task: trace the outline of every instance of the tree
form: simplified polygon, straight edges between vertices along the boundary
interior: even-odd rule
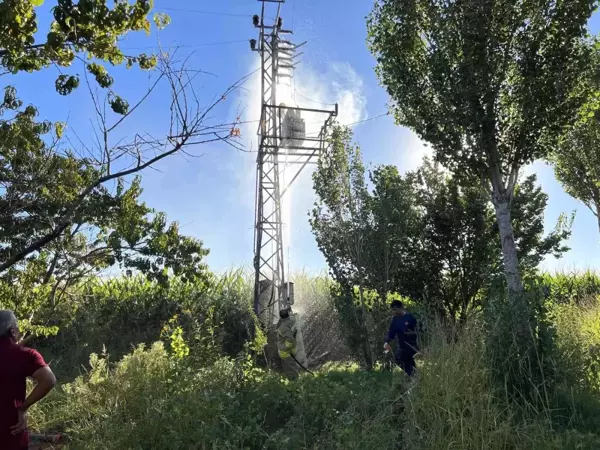
[[[426,158],[417,172],[417,184],[415,188],[418,198],[417,204],[422,208],[422,224],[419,235],[421,242],[416,270],[412,277],[406,277],[410,290],[404,295],[416,295],[428,304],[440,317],[453,323],[457,321],[464,322],[472,309],[482,306],[479,301],[482,288],[488,284],[496,251],[494,235],[492,231],[495,220],[489,206],[489,200],[481,193],[476,184],[463,182],[461,187],[458,178],[442,171]]]
[[[235,123],[213,119],[217,107],[240,85],[235,83],[208,105],[201,105],[194,87],[194,81],[201,72],[194,71],[164,55],[126,55],[119,49],[119,40],[132,31],[151,31],[149,16],[152,7],[151,0],[118,0],[109,8],[107,0],[59,0],[52,10],[53,19],[43,41],[38,41],[45,34],[38,29],[36,9],[43,1],[12,0],[0,2],[0,64],[5,74],[37,71],[52,66],[61,68],[56,83],[58,94],[67,95],[81,83],[78,75],[68,75],[68,70],[76,61],[83,65],[85,81],[95,106],[98,126],[94,130],[96,143],[83,142],[78,134],[64,146],[66,124],[37,120],[38,110],[32,105],[24,107],[14,87],[6,86],[0,108],[4,116],[0,123],[0,185],[0,209],[4,212],[0,222],[0,274],[34,256],[56,240],[73,231],[77,224],[94,223],[103,208],[98,203],[111,201],[111,191],[120,180],[138,173],[164,158],[179,153],[186,153],[186,148],[200,144],[219,141],[235,146]],[[120,127],[158,88],[171,92],[171,100],[167,107],[172,114],[168,132],[161,138],[141,131],[129,140],[117,135]],[[151,80],[147,93],[132,106],[112,90],[113,79],[102,63],[136,65],[145,70],[159,67],[158,74]],[[153,20],[160,29],[169,23],[169,17],[158,13]],[[89,82],[92,76],[106,95],[97,94]]]
[[[564,243],[570,238],[574,216],[574,212],[570,215],[564,213],[560,215],[554,228],[546,234],[544,228],[544,214],[548,201],[548,196],[537,183],[537,176],[533,174],[518,181],[511,206],[511,214],[514,223],[515,243],[522,272],[528,275],[534,275],[538,272],[540,264],[548,256],[559,258],[570,249]],[[496,267],[496,272],[499,276],[503,271],[503,260],[498,252]],[[497,235],[497,223],[494,231]]]
[[[397,274],[405,268],[414,266],[419,253],[420,242],[416,237],[422,225],[416,203],[416,187],[414,176],[401,177],[396,166],[381,166],[374,169],[370,174],[373,191],[369,198],[368,206],[372,217],[372,238],[369,243],[368,262],[366,266],[368,284],[371,288],[376,290],[385,303],[390,292],[398,292],[398,279],[403,278]]]
[[[394,102],[392,107],[397,123],[411,128],[434,149],[436,159],[456,174],[478,179],[490,194],[495,209],[503,257],[503,265],[510,298],[516,311],[526,310],[511,213],[514,191],[523,165],[546,157],[567,125],[571,124],[582,102],[581,96],[574,94],[578,79],[590,64],[589,47],[584,44],[586,24],[596,5],[596,0],[553,1],[473,0],[439,2],[435,0],[378,0],[369,18],[369,45],[377,60],[377,74]],[[519,315],[518,334],[527,335],[527,314]]]
[[[207,252],[199,241],[180,235],[176,223],[168,224],[163,214],[157,214],[140,201],[140,179],[130,177],[158,161],[194,145],[218,141],[236,145],[229,123],[209,123],[207,117],[225,98],[220,96],[211,106],[203,107],[199,104],[191,82],[193,78],[185,68],[174,68],[169,60],[163,60],[156,80],[142,100],[123,115],[108,113],[99,98],[90,90],[97,111],[99,138],[95,148],[81,143],[82,149],[73,149],[61,142],[62,128],[36,119],[37,110],[31,106],[23,108],[12,88],[7,88],[2,108],[14,112],[13,119],[0,122],[0,207],[3,213],[0,219],[0,277],[3,282],[3,302],[28,318],[33,332],[38,333],[48,332],[45,324],[52,316],[71,286],[86,276],[117,265],[124,270],[136,270],[151,278],[166,283],[169,273],[189,280],[206,275],[203,259]],[[171,122],[168,135],[163,139],[139,132],[131,141],[120,139],[113,143],[111,136],[163,80],[172,94]],[[236,83],[226,93],[236,89]],[[43,322],[34,324],[34,318]]]
[[[318,199],[310,216],[310,222],[318,244],[327,261],[333,276],[343,290],[343,297],[351,303],[343,305],[353,313],[360,335],[352,336],[356,341],[356,345],[362,348],[364,359],[368,368],[372,367],[373,359],[366,319],[367,314],[364,295],[366,276],[364,267],[368,260],[367,254],[370,250],[369,239],[371,235],[368,205],[369,200],[366,186],[365,171],[359,148],[352,143],[352,133],[347,127],[335,126],[331,134],[331,144],[325,154],[319,159],[317,169],[313,175],[314,186]],[[359,288],[359,312],[355,311],[353,307],[355,285]]]
[[[556,177],[567,193],[584,204],[595,215],[600,231],[600,146],[598,146],[600,135],[597,119],[594,118],[569,131],[551,159]]]
[[[70,298],[71,288],[111,268],[118,268],[127,274],[140,273],[150,280],[166,286],[173,275],[184,281],[207,280],[209,274],[203,258],[209,253],[198,239],[180,235],[177,222],[168,223],[164,214],[155,212],[138,199],[141,193],[140,178],[136,178],[127,190],[122,181],[118,183],[116,194],[96,203],[95,214],[75,223],[58,238],[44,247],[37,255],[5,271],[0,278],[0,289],[2,293],[2,307],[12,309],[23,319],[22,323],[27,335],[54,334],[58,329],[54,326],[65,312],[73,307],[65,304]]]
[[[54,67],[60,71],[55,84],[58,94],[67,95],[81,84],[73,65],[78,64],[84,68],[83,80],[93,102],[96,114],[92,142],[82,140],[77,132],[70,132],[65,124],[39,120],[37,107],[23,103],[13,86],[7,85],[0,100],[0,193],[0,280],[3,303],[15,308],[40,332],[46,332],[45,322],[69,292],[68,288],[92,274],[117,266],[128,272],[137,271],[164,284],[170,274],[188,280],[207,275],[203,259],[207,252],[200,241],[180,235],[177,223],[168,223],[164,214],[155,212],[139,200],[141,189],[137,174],[161,160],[175,154],[190,155],[189,150],[201,144],[220,142],[237,147],[235,122],[216,119],[217,109],[246,78],[232,85],[205,106],[200,103],[195,84],[201,72],[187,67],[186,60],[176,62],[177,52],[171,55],[126,55],[119,49],[119,41],[132,30],[150,32],[151,0],[119,0],[108,6],[107,0],[59,0],[52,10],[53,19],[46,34],[38,30],[36,9],[42,1],[12,0],[0,2],[0,69],[5,77]],[[165,123],[166,132],[162,136],[140,130],[128,137],[121,132],[122,125],[159,89],[171,95],[164,109],[170,112],[170,123]],[[112,90],[113,80],[105,65],[138,65],[142,70],[157,69],[150,74],[147,93],[131,104]],[[160,29],[168,23],[169,17],[157,13],[153,20]]]
[[[38,29],[38,20],[36,8],[43,4],[43,0],[3,0],[0,4],[0,65],[5,72],[15,74],[23,71],[28,72],[38,71],[53,65],[64,68],[70,67],[77,58],[83,61],[90,73],[94,75],[99,85],[106,89],[111,87],[113,80],[104,67],[95,61],[103,61],[113,65],[119,65],[125,62],[129,68],[136,63],[142,70],[154,67],[157,61],[156,56],[143,54],[134,56],[125,55],[118,46],[120,40],[130,32],[143,31],[149,34],[151,30],[149,15],[152,9],[152,0],[135,0],[132,4],[127,0],[117,0],[111,9],[107,4],[107,0],[59,0],[52,10],[53,18],[46,33]],[[55,84],[56,90],[62,95],[68,94],[80,85],[80,81],[78,75],[70,75],[61,70]],[[157,27],[161,28],[169,24],[169,17],[163,14],[156,14],[153,19]],[[121,102],[118,97],[113,97],[112,107],[118,109]],[[85,59],[79,55],[85,55]]]
[[[595,50],[600,44],[595,42],[592,49],[594,66],[592,70],[582,74],[580,88],[586,97],[587,101],[580,110],[579,119],[573,127],[567,130],[550,158],[556,177],[568,194],[580,201],[596,216],[600,231],[600,109],[600,74],[597,69],[600,57]]]
[[[236,82],[209,106],[201,106],[192,84],[193,77],[185,67],[175,68],[169,60],[161,60],[161,71],[145,96],[130,110],[121,115],[107,112],[99,98],[90,90],[97,112],[99,134],[95,147],[80,143],[83,148],[75,149],[59,145],[63,130],[61,126],[36,121],[37,110],[31,105],[23,109],[20,101],[14,97],[12,88],[7,88],[2,109],[15,111],[13,119],[0,122],[0,183],[4,188],[0,195],[0,205],[4,213],[0,222],[0,274],[40,252],[48,245],[65,235],[73,232],[79,224],[102,223],[104,213],[116,199],[111,191],[115,184],[176,153],[186,153],[187,148],[211,142],[222,142],[237,147],[235,134],[231,131],[235,124],[211,120],[210,114],[240,85]],[[172,95],[170,104],[171,120],[166,137],[157,137],[139,132],[129,141],[125,139],[111,139],[119,127],[159,85],[162,80]],[[52,142],[48,144],[49,134],[53,129],[56,135]]]
[[[453,322],[465,320],[469,311],[482,306],[484,292],[503,271],[502,251],[497,239],[498,227],[493,208],[487,195],[481,191],[479,183],[459,178],[443,171],[426,157],[417,171],[401,175],[395,166],[380,166],[372,172],[373,191],[368,202],[371,220],[368,257],[369,263],[365,264],[366,288],[376,290],[383,299],[389,290],[428,306],[440,318]],[[570,235],[571,223],[565,215],[561,216],[555,229],[544,235],[544,213],[548,198],[537,184],[535,174],[518,181],[510,211],[515,219],[515,242],[523,273],[534,274],[547,254],[558,257],[568,249],[563,243]]]
[[[493,205],[476,179],[453,175],[426,158],[418,170],[401,175],[395,166],[380,166],[371,171],[372,192],[366,187],[365,172],[358,147],[353,143],[350,130],[337,127],[333,133],[331,146],[319,161],[314,180],[317,202],[311,214],[311,224],[318,244],[327,261],[336,284],[334,292],[343,324],[349,325],[350,347],[366,353],[370,328],[363,329],[377,315],[376,306],[385,303],[389,293],[408,297],[435,312],[437,316],[451,323],[463,323],[471,309],[481,308],[493,283],[503,272],[502,248],[497,238],[498,225]],[[547,255],[559,256],[568,249],[563,243],[570,235],[570,223],[566,216],[561,216],[555,229],[544,235],[544,213],[548,198],[537,184],[535,174],[517,181],[510,212],[516,220],[515,244],[524,273],[535,273],[541,262]]]

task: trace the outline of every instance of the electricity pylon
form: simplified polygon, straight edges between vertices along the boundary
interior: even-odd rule
[[[315,162],[325,148],[328,128],[338,113],[338,106],[333,110],[323,110],[288,106],[278,103],[277,92],[278,83],[291,80],[299,56],[298,49],[306,43],[296,45],[286,38],[294,32],[283,28],[281,9],[286,0],[259,0],[262,4],[261,14],[253,16],[253,23],[259,32],[258,40],[250,39],[251,49],[259,54],[261,59],[261,113],[258,131],[259,142],[257,164],[256,205],[254,248],[255,283],[254,288],[254,309],[262,324],[267,328],[275,322],[277,310],[293,305],[293,284],[285,278],[282,209],[282,197],[306,166]],[[316,137],[307,136],[303,113],[323,116],[323,123]],[[286,186],[281,184],[284,167],[293,167],[297,169]]]

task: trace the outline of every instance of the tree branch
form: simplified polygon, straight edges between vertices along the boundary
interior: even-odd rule
[[[196,106],[190,106],[187,92],[190,88],[190,82],[185,76],[185,68],[175,70],[168,61],[163,60],[161,78],[165,78],[169,81],[173,98],[172,103],[172,124],[180,131],[176,134],[171,132],[163,141],[157,140],[149,140],[136,136],[134,142],[128,146],[118,146],[122,149],[135,151],[136,162],[132,167],[111,173],[105,170],[103,175],[86,187],[71,204],[66,207],[57,220],[53,229],[35,240],[0,263],[0,273],[22,261],[30,255],[41,250],[45,246],[60,237],[71,224],[74,216],[88,197],[100,186],[108,182],[135,174],[180,151],[185,147],[196,144],[204,144],[219,141],[224,142],[237,148],[231,133],[225,135],[218,132],[223,129],[223,125],[205,125],[209,113],[215,109],[217,105],[224,102],[229,94],[238,88],[249,78],[251,74],[243,77],[231,86],[220,96],[207,107],[201,108],[194,93],[189,94],[196,100]],[[144,162],[142,158],[142,145],[155,152],[154,156]],[[109,128],[103,127],[107,133],[123,122],[124,118]],[[115,158],[109,158],[104,164],[114,162]],[[147,94],[136,106],[148,98]],[[98,108],[97,113],[103,117]],[[150,89],[154,89],[156,82]]]

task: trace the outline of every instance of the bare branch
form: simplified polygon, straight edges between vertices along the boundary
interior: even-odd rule
[[[175,68],[172,60],[161,57],[160,64],[161,75],[150,87],[148,91],[129,112],[109,127],[106,123],[107,112],[102,110],[99,100],[88,82],[88,87],[97,116],[99,129],[96,138],[98,147],[102,152],[102,159],[96,162],[103,168],[102,175],[81,191],[75,200],[66,206],[63,211],[49,220],[50,231],[35,239],[26,246],[8,257],[5,261],[0,262],[0,274],[33,253],[40,251],[45,246],[62,236],[71,225],[74,217],[92,193],[102,185],[140,172],[151,167],[163,159],[180,152],[184,155],[192,156],[186,149],[192,146],[221,142],[243,152],[243,147],[231,130],[240,123],[238,116],[235,121],[225,120],[219,123],[211,123],[217,107],[226,101],[229,95],[241,87],[250,77],[252,73],[245,76],[230,86],[210,104],[201,107],[198,95],[193,88],[193,82],[202,71],[191,71],[184,66]],[[137,133],[129,143],[120,138],[118,144],[111,147],[109,136],[136,110],[146,101],[158,85],[160,80],[168,80],[172,98],[170,103],[171,121],[168,134],[162,138],[156,138],[148,134]],[[123,164],[119,164],[119,170],[115,170],[114,162],[126,157]],[[82,147],[89,151],[80,138],[75,134]]]
[[[162,73],[155,81],[140,100],[124,115],[120,118],[117,122],[107,129],[107,133],[111,132],[116,128],[126,119],[131,116],[140,105],[145,102],[148,97],[150,96],[164,76]]]

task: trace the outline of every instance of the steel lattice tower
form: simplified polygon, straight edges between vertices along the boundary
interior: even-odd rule
[[[326,145],[327,130],[337,113],[337,104],[333,111],[285,106],[277,102],[277,85],[282,79],[292,79],[297,57],[301,55],[297,51],[304,43],[296,45],[283,37],[293,34],[291,30],[282,29],[281,9],[286,0],[258,0],[262,3],[261,14],[253,16],[253,24],[259,31],[259,40],[250,40],[251,49],[259,53],[261,58],[261,113],[258,131],[259,144],[257,161],[256,206],[254,248],[255,283],[254,290],[254,310],[265,327],[274,323],[276,309],[293,304],[293,295],[285,279],[282,210],[282,197],[306,165],[314,163]],[[301,117],[303,112],[317,115],[324,114],[323,124],[317,136],[311,138],[306,135],[304,122]],[[283,167],[293,165],[299,168],[286,187],[281,185]],[[272,22],[266,23],[269,17]]]

